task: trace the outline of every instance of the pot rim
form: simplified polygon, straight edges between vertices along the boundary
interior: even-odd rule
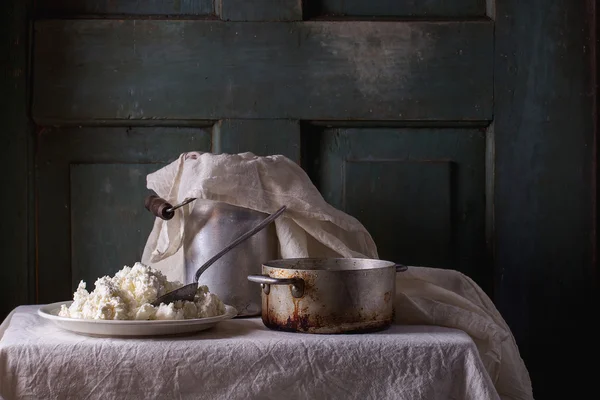
[[[391,268],[395,268],[398,264],[390,261],[377,259],[361,258],[288,258],[272,260],[262,263],[263,267],[293,271],[325,271],[329,272],[369,270]]]

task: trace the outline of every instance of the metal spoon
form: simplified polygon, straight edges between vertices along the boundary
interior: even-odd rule
[[[154,306],[159,306],[161,303],[168,304],[178,300],[182,300],[193,301],[195,295],[197,291],[199,278],[204,271],[224,255],[240,244],[263,229],[282,214],[285,210],[287,206],[283,206],[277,211],[268,217],[255,227],[239,237],[218,253],[201,266],[196,272],[193,283],[185,285],[158,298],[154,302],[150,303]]]

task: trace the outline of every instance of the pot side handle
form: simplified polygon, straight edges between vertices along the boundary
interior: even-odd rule
[[[395,264],[396,272],[403,272],[407,270],[409,268],[405,265],[401,264]]]
[[[299,278],[274,278],[267,275],[250,275],[246,278],[251,282],[260,283],[264,293],[267,295],[270,293],[270,285],[291,285],[291,292],[293,297],[298,298],[302,297],[304,293],[304,288],[305,284],[303,279]]]

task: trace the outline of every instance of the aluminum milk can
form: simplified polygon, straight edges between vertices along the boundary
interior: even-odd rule
[[[210,291],[218,296],[224,303],[234,306],[238,311],[238,316],[255,316],[261,314],[261,289],[247,280],[247,276],[261,273],[263,263],[278,258],[278,242],[274,224],[270,224],[263,230],[239,245],[214,263],[200,276],[199,284],[208,286]],[[185,221],[183,246],[185,265],[185,283],[192,283],[197,269],[205,262],[242,234],[253,228],[268,216],[267,214],[221,202],[198,199],[193,203],[193,210]]]

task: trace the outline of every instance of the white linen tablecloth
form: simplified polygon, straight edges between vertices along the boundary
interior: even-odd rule
[[[463,331],[435,326],[407,326],[395,325],[383,332],[351,335],[317,335],[277,332],[265,328],[259,318],[229,320],[222,322],[215,328],[189,336],[136,339],[92,338],[64,331],[37,315],[38,306],[21,306],[16,309],[0,329],[0,396],[4,399],[334,399],[448,399],[475,400],[498,399],[498,395],[471,338]]]

